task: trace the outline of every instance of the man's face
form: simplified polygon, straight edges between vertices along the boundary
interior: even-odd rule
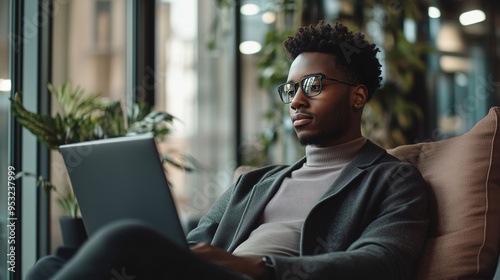
[[[290,113],[294,128],[301,144],[306,145],[314,145],[319,147],[323,147],[335,145],[355,139],[360,136],[360,129],[359,125],[360,112],[356,113],[353,109],[353,101],[357,87],[334,81],[322,79],[322,91],[318,96],[310,97],[305,96],[300,85],[295,96],[290,104]],[[288,77],[288,81],[299,82],[306,76],[313,74],[321,74],[327,77],[346,81],[345,75],[337,69],[334,62],[335,56],[331,54],[318,53],[314,53],[302,53],[294,60],[290,68]]]

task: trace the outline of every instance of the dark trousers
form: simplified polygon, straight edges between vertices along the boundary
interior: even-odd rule
[[[147,225],[134,221],[122,221],[107,226],[98,232],[87,241],[70,260],[53,256],[43,258],[33,267],[26,279],[31,280],[46,279],[69,280],[86,280],[90,279],[97,280],[104,280],[179,279],[197,279],[240,280],[248,278],[233,273],[220,266],[207,261],[197,256],[190,251],[175,244]]]

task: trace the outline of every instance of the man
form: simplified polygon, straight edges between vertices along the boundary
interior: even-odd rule
[[[302,27],[283,43],[292,60],[287,82],[277,88],[281,101],[290,104],[290,117],[299,140],[305,147],[307,156],[291,166],[270,166],[243,174],[234,186],[222,195],[186,239],[195,244],[187,253],[144,225],[114,225],[88,242],[71,262],[56,275],[55,279],[111,279],[117,273],[125,273],[136,279],[256,279],[410,279],[423,246],[428,226],[426,185],[417,169],[406,163],[402,163],[362,136],[360,130],[362,109],[380,85],[380,65],[376,56],[378,48],[367,42],[362,34],[349,32],[340,22],[332,26],[322,22],[315,26]]]

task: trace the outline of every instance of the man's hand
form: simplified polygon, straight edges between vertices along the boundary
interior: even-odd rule
[[[236,256],[224,250],[206,243],[201,243],[191,247],[191,250],[197,255],[210,261],[214,263],[225,267],[237,273],[247,275],[255,279],[263,279],[266,275],[266,268],[261,258],[255,257],[244,257]]]

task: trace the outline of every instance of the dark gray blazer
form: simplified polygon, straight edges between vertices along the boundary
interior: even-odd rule
[[[345,168],[322,198],[312,209],[304,222],[300,244],[300,257],[271,256],[275,264],[276,279],[410,279],[417,260],[422,250],[428,227],[427,193],[424,180],[419,172],[414,166],[399,161],[368,140],[361,150]],[[248,237],[251,231],[257,226],[256,222],[267,204],[279,188],[284,178],[304,164],[305,157],[292,166],[270,166],[243,174],[238,180],[234,187],[226,191],[214,204],[208,214],[201,219],[198,226],[188,234],[188,242],[207,242],[231,252]]]

